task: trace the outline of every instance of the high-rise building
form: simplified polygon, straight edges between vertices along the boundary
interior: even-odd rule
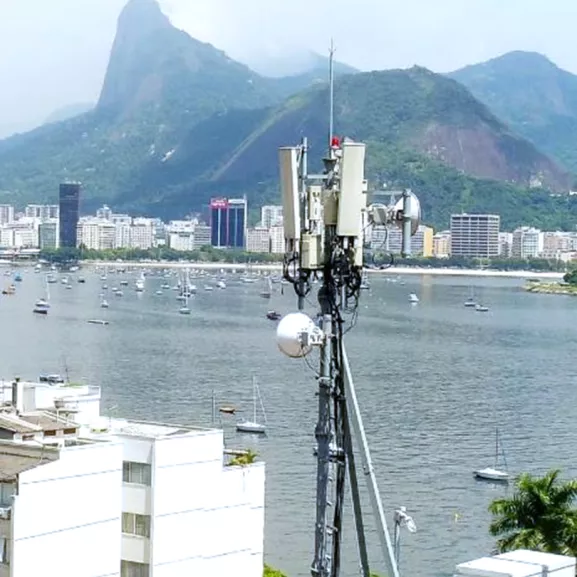
[[[457,215],[451,215],[451,256],[456,257],[479,258],[494,258],[499,256],[499,244],[500,218],[498,215],[486,214],[459,214]]]
[[[25,207],[25,216],[29,218],[38,218],[43,220],[52,219],[57,219],[59,216],[59,205],[48,205],[30,204]]]
[[[79,219],[80,183],[64,183],[60,185],[59,198],[59,244],[61,248],[69,248],[77,246],[77,230]]]
[[[97,250],[107,250],[116,248],[116,225],[108,220],[101,218],[88,217],[80,220],[78,227],[78,243],[88,249]]]
[[[435,234],[433,238],[433,256],[437,258],[446,258],[450,256],[450,247],[451,238],[450,231],[442,231]]]
[[[241,199],[230,199],[229,204],[228,242],[228,246],[232,248],[246,248],[247,214],[247,201],[245,197]]]
[[[216,198],[211,200],[210,206],[211,224],[211,242],[212,246],[223,248],[245,248],[246,244],[247,224],[247,198],[237,199]]]
[[[0,207],[0,225],[13,223],[14,219],[14,208],[12,205],[2,204]]]
[[[394,227],[388,228],[380,226],[375,226],[372,231],[371,242],[371,249],[377,252],[382,251],[396,255],[402,253],[402,229]],[[411,252],[413,256],[431,257],[433,254],[433,229],[424,225],[419,225],[418,229],[411,239]]]
[[[283,224],[283,207],[275,205],[266,205],[261,208],[261,226],[264,228],[270,228],[274,226],[279,226]]]
[[[211,244],[215,247],[226,247],[228,243],[228,200],[223,198],[216,198],[211,200],[210,207]]]
[[[211,228],[208,226],[197,224],[194,229],[193,249],[201,248],[202,247],[211,245]]]
[[[511,255],[514,258],[518,258],[522,259],[531,258],[535,258],[541,255],[544,249],[544,234],[540,230],[529,227],[521,227],[512,232]]]
[[[58,232],[58,220],[52,219],[51,221],[47,221],[40,223],[38,228],[39,244],[39,249],[54,249],[58,248],[59,235]]]

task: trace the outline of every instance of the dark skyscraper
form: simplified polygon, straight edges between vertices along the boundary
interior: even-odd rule
[[[211,242],[212,246],[224,248],[245,248],[246,239],[247,217],[247,203],[246,198],[240,199],[229,199],[218,198],[212,200],[210,204],[211,222]]]
[[[80,183],[64,183],[60,185],[59,202],[59,244],[60,248],[70,247],[75,248],[77,245],[77,229],[79,218]]]

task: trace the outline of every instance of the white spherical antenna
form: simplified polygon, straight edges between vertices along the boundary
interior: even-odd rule
[[[277,344],[280,351],[287,356],[293,358],[298,358],[303,357],[310,353],[312,346],[302,346],[300,335],[304,332],[313,330],[315,327],[314,323],[310,317],[303,313],[298,312],[289,314],[282,318],[277,327]]]

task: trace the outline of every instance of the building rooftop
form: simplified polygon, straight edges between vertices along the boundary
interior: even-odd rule
[[[14,413],[0,413],[0,428],[17,434],[21,434],[41,432],[42,428],[30,421],[25,420],[21,418]]]
[[[57,460],[59,456],[59,451],[41,446],[32,446],[25,444],[15,443],[12,441],[0,441],[0,482],[8,482],[15,481],[18,474],[50,462]]]
[[[187,426],[176,424],[170,424],[142,421],[136,421],[121,419],[112,419],[102,418],[102,424],[107,427],[105,432],[111,434],[115,434],[137,436],[155,439],[168,437],[178,435],[182,435],[195,432],[206,432],[213,429],[199,427]]]
[[[41,411],[37,411],[19,415],[14,412],[0,412],[0,428],[16,434],[31,434],[39,432],[61,430],[69,428],[77,428],[78,425],[56,416],[48,412]]]

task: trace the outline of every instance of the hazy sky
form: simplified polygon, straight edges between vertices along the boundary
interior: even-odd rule
[[[332,35],[336,41],[338,59],[362,69],[377,69],[423,65],[435,71],[447,71],[517,49],[538,51],[546,54],[560,66],[577,74],[577,53],[574,48],[574,28],[577,21],[577,0],[401,0],[218,0],[159,0],[174,23],[201,40],[210,42],[238,59],[249,62],[266,54],[272,55],[309,49],[325,53]],[[99,93],[115,31],[116,19],[126,0],[0,0],[0,135],[12,127],[20,128],[40,123],[56,109],[68,104],[95,101]]]

